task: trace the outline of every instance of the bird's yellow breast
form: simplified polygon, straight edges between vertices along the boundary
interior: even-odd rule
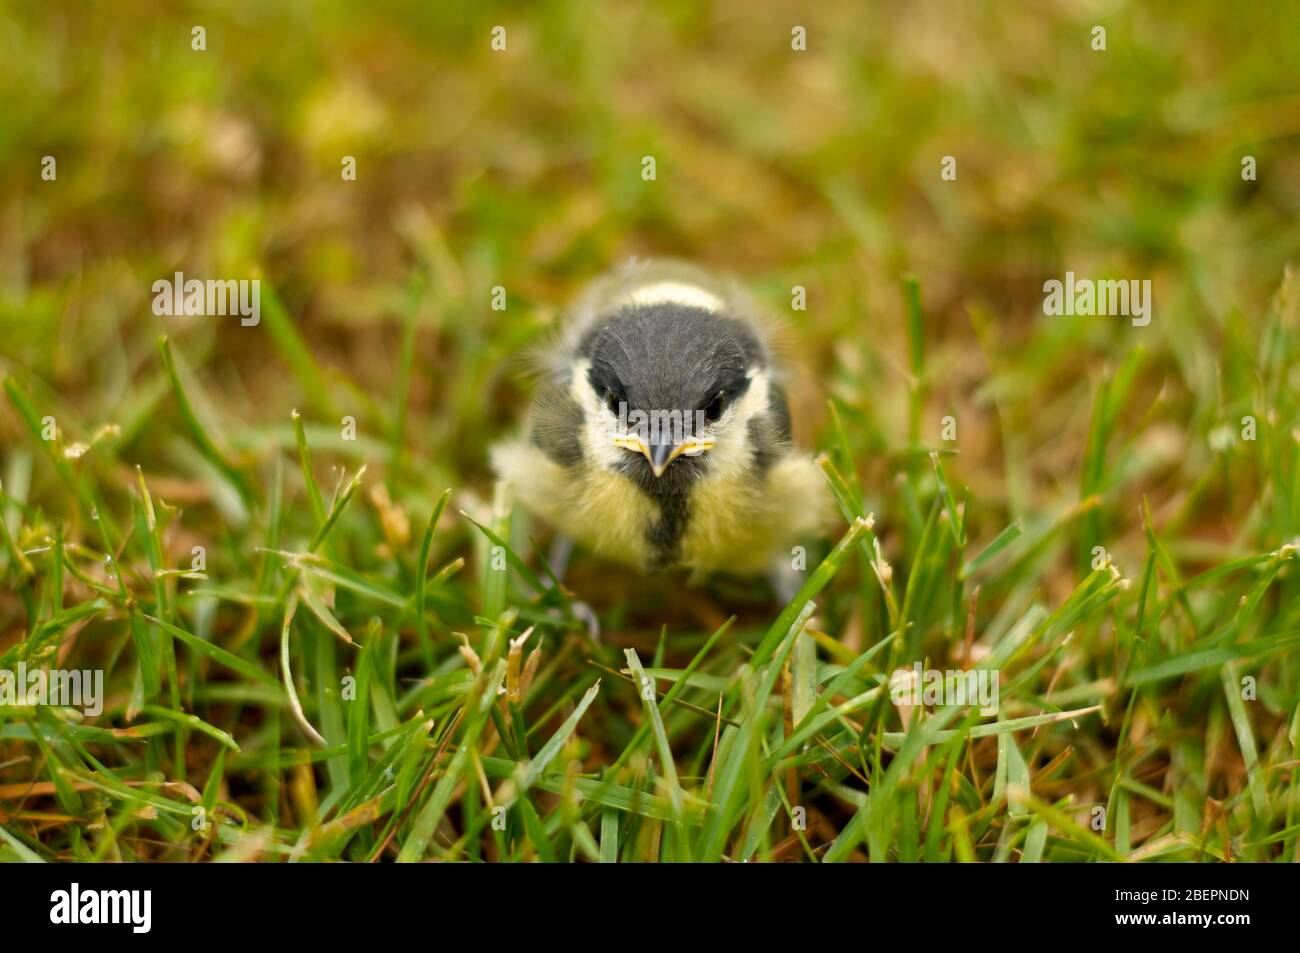
[[[823,479],[812,460],[792,455],[782,459],[763,474],[722,473],[702,479],[691,492],[690,515],[681,545],[680,561],[691,568],[745,574],[764,571],[793,544],[821,531],[827,514],[828,496]]]
[[[815,463],[802,456],[788,456],[778,461],[764,473],[727,467],[707,473],[690,488],[686,519],[673,562],[692,569],[747,574],[764,571],[790,545],[822,529],[827,508],[827,492]],[[622,475],[594,467],[566,468],[549,459],[537,448],[520,441],[499,447],[494,458],[498,471],[512,483],[516,497],[529,509],[600,556],[641,569],[653,564],[658,556],[648,537],[661,516],[660,504]]]
[[[567,468],[551,460],[536,447],[521,440],[495,448],[494,463],[497,471],[510,482],[516,497],[523,505],[572,538],[603,557],[638,568],[644,567],[652,558],[645,531],[659,512],[653,502],[625,478],[613,472],[591,467]]]

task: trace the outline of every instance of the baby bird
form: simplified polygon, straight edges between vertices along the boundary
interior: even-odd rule
[[[781,372],[773,358],[757,307],[738,289],[682,262],[636,260],[595,282],[580,299],[568,324],[543,357],[543,375],[520,437],[492,449],[493,467],[527,509],[601,556],[649,573],[682,566],[698,575],[710,572],[789,575],[793,546],[823,531],[830,515],[829,491],[815,462],[794,448]]]

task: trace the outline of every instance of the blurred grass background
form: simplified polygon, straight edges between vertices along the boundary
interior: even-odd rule
[[[1276,293],[1299,250],[1300,20],[1294,3],[745,3],[699,4],[250,3],[0,4],[0,370],[71,443],[104,435],[75,466],[113,512],[127,514],[137,464],[157,497],[182,507],[163,540],[171,565],[206,540],[213,580],[264,579],[265,502],[239,494],[190,438],[155,342],[167,334],[197,416],[236,467],[267,493],[277,447],[287,452],[286,526],[313,526],[293,460],[292,407],[301,410],[328,500],[327,465],[367,466],[391,500],[364,495],[367,524],[330,543],[380,575],[410,583],[420,526],[444,486],[457,488],[434,567],[483,543],[455,508],[486,514],[486,446],[514,426],[528,395],[514,356],[542,336],[580,285],[628,255],[674,255],[737,274],[783,317],[809,385],[799,397],[803,442],[830,451],[876,519],[884,553],[904,579],[928,544],[926,513],[939,491],[922,450],[941,447],[941,418],[956,418],[958,454],[944,459],[949,482],[971,490],[963,521],[974,552],[1018,519],[1034,544],[983,586],[978,630],[1002,631],[1032,603],[1061,606],[1086,576],[1090,547],[1104,544],[1136,589],[1153,545],[1140,516],[1145,498],[1165,553],[1170,653],[1196,645],[1232,613],[1237,590],[1193,595],[1180,635],[1181,578],[1277,549],[1300,530],[1295,292]],[[34,550],[57,529],[92,549],[103,545],[10,402],[0,405],[0,468],[11,535]],[[724,593],[681,595],[685,612],[646,613],[624,579],[580,563],[572,585],[601,612],[607,637],[653,654],[661,622],[681,622],[691,648],[733,610]],[[1151,279],[1155,320],[1140,329],[1119,318],[1043,318],[1042,283],[1069,270],[1082,277]],[[264,322],[153,316],[150,284],[179,270],[189,277],[262,278]],[[857,653],[886,634],[868,581],[825,604],[827,630]],[[251,659],[278,636],[278,617],[199,600],[204,636],[233,630]],[[1149,703],[1188,712],[1195,747],[1215,758],[1224,702],[1212,677],[1218,714],[1204,712],[1205,695],[1166,681]],[[1126,620],[1092,619],[1079,660],[1081,682],[1118,675]],[[937,659],[961,633],[963,610],[937,596],[916,617],[908,648]],[[5,555],[13,590],[0,593],[0,650],[23,643],[46,596],[21,595],[15,558]],[[496,597],[464,573],[435,628],[448,642]],[[1260,736],[1273,739],[1297,704],[1294,653],[1275,674]],[[1058,788],[1083,795],[1121,741],[1092,724],[1091,759]],[[1271,638],[1298,620],[1283,595],[1270,595],[1251,622]],[[202,784],[212,752],[194,751],[185,770],[151,752],[146,767]],[[919,279],[923,332],[910,341],[901,276]],[[1224,799],[1242,783],[1237,768],[1201,787]],[[1295,824],[1294,780],[1284,818],[1251,816],[1269,832]],[[535,716],[546,721],[576,698],[541,694]],[[409,618],[397,621],[408,678],[416,663]],[[1170,796],[1178,780],[1163,759],[1149,786]],[[1256,444],[1234,440],[1247,413],[1261,421]],[[1149,835],[1177,812],[1154,799]],[[356,417],[359,440],[340,439],[340,416]],[[794,285],[807,288],[808,311],[789,311]],[[583,755],[601,765],[608,728]],[[807,28],[807,51],[791,51],[793,26]],[[642,156],[656,157],[657,180],[641,180]],[[57,180],[41,181],[44,155],[57,158]],[[956,157],[957,180],[940,179],[942,157]],[[490,49],[493,26],[506,27],[507,50]],[[508,290],[507,310],[489,308],[495,285]],[[346,155],[356,157],[357,181],[339,177]],[[206,29],[206,51],[191,49],[193,26]],[[1107,50],[1090,47],[1096,25],[1107,29]],[[226,729],[254,715],[222,709]],[[1240,175],[1247,154],[1259,165],[1255,182]],[[112,614],[90,626],[125,631]],[[1128,696],[1105,702],[1117,719]]]
[[[88,422],[115,419],[133,394],[160,394],[153,340],[165,331],[221,382],[221,402],[235,421],[276,420],[304,395],[262,333],[237,334],[220,322],[178,323],[149,314],[150,282],[180,269],[195,275],[265,275],[281,295],[330,380],[350,379],[368,432],[392,387],[412,281],[424,279],[411,414],[434,421],[408,434],[413,455],[443,468],[444,483],[481,464],[484,445],[517,410],[504,359],[587,278],[630,254],[672,253],[740,273],[784,313],[792,284],[809,288],[810,311],[797,322],[801,349],[824,375],[848,368],[847,397],[883,406],[902,392],[886,357],[904,353],[897,275],[921,275],[935,362],[934,406],[968,406],[973,429],[986,433],[971,402],[996,359],[1025,364],[1021,392],[1050,393],[1048,405],[1019,400],[1013,428],[1028,449],[1063,444],[1087,424],[1086,375],[1136,343],[1191,365],[1201,426],[1210,423],[1214,356],[1239,345],[1235,321],[1255,322],[1297,248],[1300,111],[1294,5],[996,3],[784,6],[537,3],[532,6],[374,3],[192,5],[167,13],[147,4],[92,6],[9,4],[3,34],[3,329],[10,366],[28,369]],[[1106,321],[1043,323],[1041,282],[1068,269],[1082,275],[1153,278],[1160,318],[1145,334]],[[970,305],[988,310],[991,354],[981,361]],[[41,156],[59,159],[58,184],[39,180]],[[1210,338],[1214,349],[1180,356],[1177,342]],[[207,52],[190,50],[191,25],[207,24]],[[490,51],[490,28],[507,25],[508,51]],[[508,311],[490,311],[489,288],[508,288]],[[794,23],[808,28],[808,52],[790,51]],[[341,156],[357,157],[358,181],[340,181]],[[880,386],[870,395],[851,393],[861,369]],[[958,181],[940,181],[942,156],[957,157]],[[657,157],[658,181],[641,181],[640,158]],[[1107,27],[1108,51],[1090,49],[1092,25]],[[1242,182],[1239,162],[1257,157],[1259,181]],[[1071,361],[1022,362],[1037,346]]]

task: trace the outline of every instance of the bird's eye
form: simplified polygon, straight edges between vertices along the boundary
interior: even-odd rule
[[[605,402],[606,406],[613,415],[618,416],[619,412],[620,402],[619,397],[611,390],[606,390],[605,397]]]
[[[705,407],[705,417],[710,422],[716,422],[721,416],[726,406],[726,393],[719,391],[709,402]]]

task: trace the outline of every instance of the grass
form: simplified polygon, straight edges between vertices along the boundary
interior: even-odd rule
[[[1090,51],[1091,18],[1051,6],[970,5],[938,25],[917,12],[826,4],[798,13],[727,3],[649,11],[395,6],[382,12],[324,3],[311,33],[275,4],[241,19],[205,10],[209,51],[190,50],[190,19],[87,10],[73,40],[56,11],[17,10],[1,71],[0,163],[5,170],[0,298],[0,665],[103,670],[104,712],[0,705],[0,859],[16,861],[1296,861],[1300,821],[1300,320],[1290,262],[1300,256],[1293,63],[1300,34],[1260,11],[1123,4],[1106,12],[1110,50]],[[800,431],[824,472],[842,518],[785,606],[754,581],[635,577],[579,552],[560,586],[547,565],[547,534],[490,482],[485,449],[514,426],[527,397],[516,355],[545,336],[570,293],[629,253],[670,253],[738,272],[785,322],[803,373],[794,404]],[[262,325],[151,315],[150,281],[174,272],[262,278]],[[1153,279],[1156,312],[1148,328],[1112,318],[1043,318],[1041,282],[1065,274]],[[998,673],[999,710],[893,704],[890,673],[915,664]],[[493,55],[485,39],[496,22],[509,24],[510,51]],[[789,54],[789,22],[808,24],[809,52]],[[341,154],[358,155],[358,181],[338,180]],[[267,62],[267,35],[300,36]],[[58,155],[58,180],[39,180],[44,154]],[[642,155],[658,156],[658,180],[640,180]],[[1245,153],[1259,158],[1258,181],[1239,178]],[[956,182],[938,177],[945,154],[958,157]],[[808,312],[789,309],[794,285],[807,289]]]

